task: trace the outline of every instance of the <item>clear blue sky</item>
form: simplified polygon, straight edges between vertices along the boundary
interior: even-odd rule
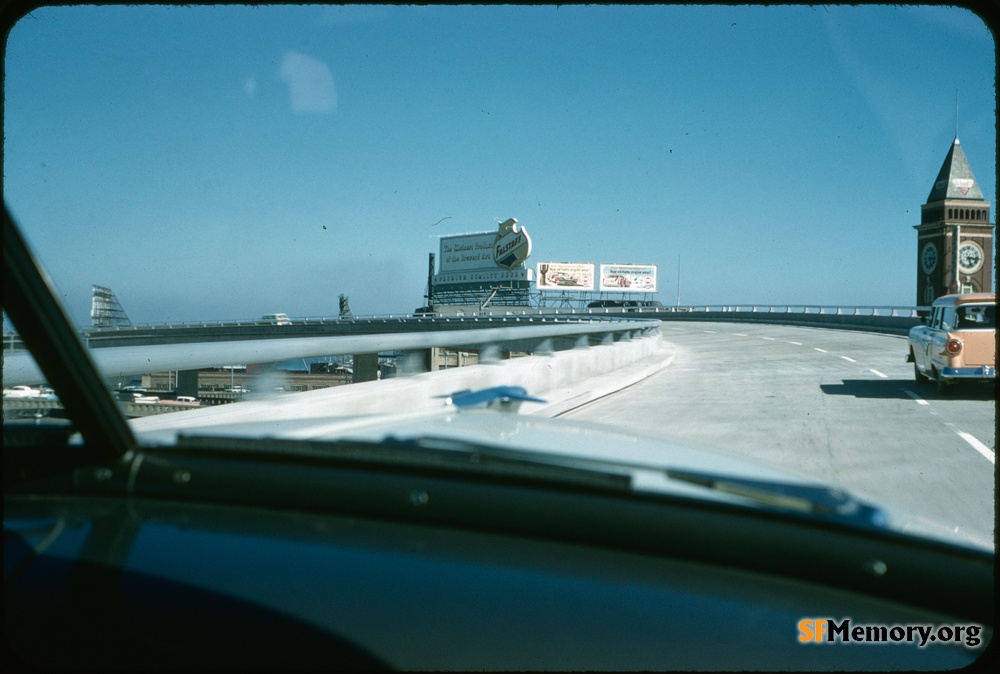
[[[981,19],[964,9],[937,7],[344,7],[118,7],[41,8],[12,27],[5,51],[4,197],[49,271],[74,320],[88,325],[91,284],[111,286],[135,323],[252,317],[279,310],[294,316],[336,315],[338,294],[348,294],[355,314],[407,312],[422,304],[428,253],[438,251],[438,235],[488,230],[515,216],[534,238],[531,266],[540,261],[659,264],[661,301],[674,304],[679,260],[682,304],[772,303],[912,305],[915,297],[918,216],[955,135],[955,90],[959,91],[958,136],[987,201],[996,200],[994,40]]]

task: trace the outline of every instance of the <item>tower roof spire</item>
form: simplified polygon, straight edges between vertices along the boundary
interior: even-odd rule
[[[956,133],[954,141],[946,157],[932,189],[927,199],[927,203],[952,199],[984,201],[984,197],[969,165]]]

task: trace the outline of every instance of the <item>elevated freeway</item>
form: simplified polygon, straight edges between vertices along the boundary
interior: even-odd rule
[[[292,325],[259,325],[254,322],[89,329],[81,334],[101,372],[109,378],[161,370],[192,370],[235,363],[266,363],[292,359],[341,355],[365,356],[371,361],[380,352],[403,352],[410,363],[423,360],[423,351],[435,348],[464,348],[478,350],[482,361],[499,360],[504,352],[544,353],[632,338],[659,331],[660,322],[652,318],[595,316],[502,315],[493,317],[369,319],[365,320],[301,321]],[[4,377],[5,385],[42,383],[42,374],[12,336],[5,341]],[[407,367],[411,372],[426,369],[418,363]]]

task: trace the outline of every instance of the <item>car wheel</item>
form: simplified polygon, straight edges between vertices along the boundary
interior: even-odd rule
[[[919,369],[918,365],[914,362],[914,376],[916,383],[921,384],[926,384],[929,380],[927,376],[922,373]]]

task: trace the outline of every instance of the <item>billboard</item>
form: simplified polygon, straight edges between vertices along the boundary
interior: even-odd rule
[[[475,270],[496,269],[494,262],[494,242],[496,238],[496,232],[486,232],[442,237],[440,241],[439,270],[440,274]]]
[[[442,237],[440,241],[439,274],[448,274],[456,272],[510,270],[523,267],[524,260],[531,254],[531,240],[524,227],[518,227],[516,219],[510,218],[500,224],[497,231]]]
[[[656,292],[657,276],[657,266],[648,264],[600,264],[600,275],[599,290],[605,292]]]
[[[496,266],[509,270],[523,266],[524,261],[530,256],[531,248],[531,240],[526,231],[523,227],[518,227],[516,219],[510,218],[499,225],[499,230],[494,241],[494,261]]]
[[[594,291],[595,273],[595,265],[591,263],[546,262],[537,264],[537,288],[544,291]]]

